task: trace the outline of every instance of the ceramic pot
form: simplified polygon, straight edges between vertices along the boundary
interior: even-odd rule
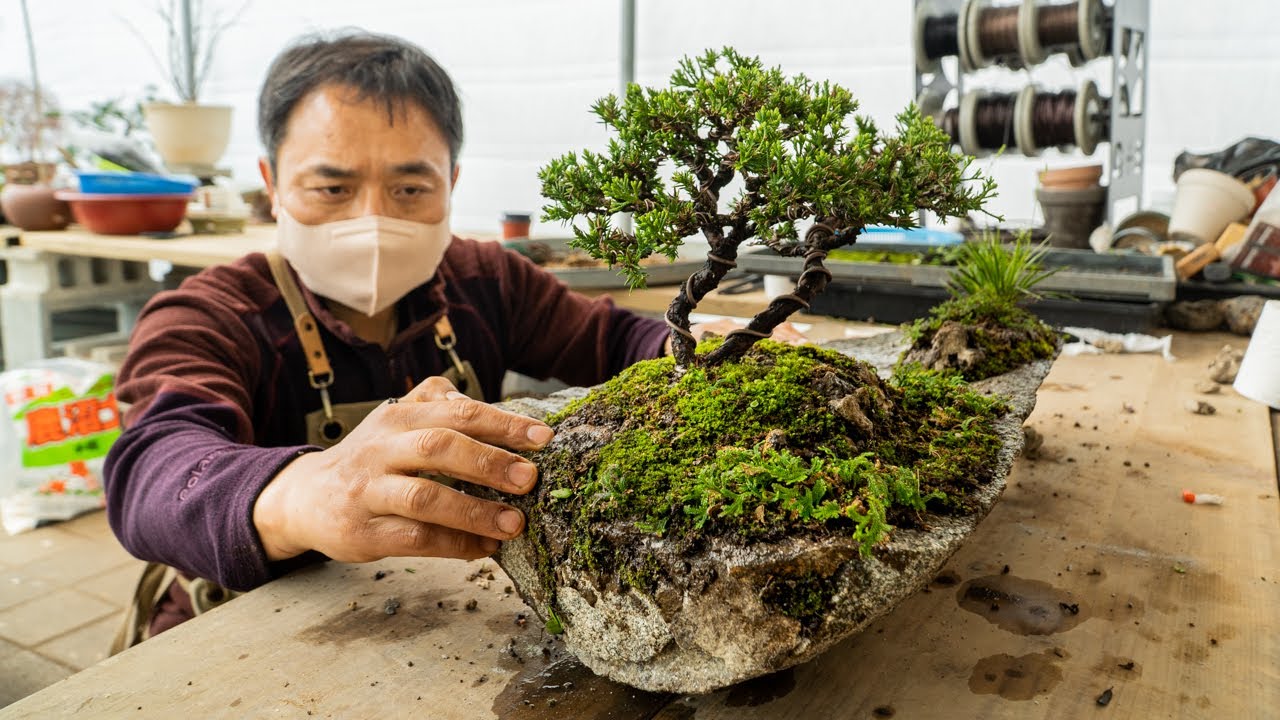
[[[25,185],[7,184],[0,193],[0,206],[7,221],[25,231],[62,230],[71,222],[72,214],[68,204],[54,196],[55,190],[47,185]]]
[[[1184,172],[1179,178],[1176,189],[1176,195],[1168,229],[1171,240],[1187,240],[1201,244],[1215,241],[1227,226],[1248,216],[1254,208],[1255,198],[1248,186],[1231,175],[1208,169],[1192,169]]]
[[[204,168],[213,167],[226,151],[230,138],[232,111],[230,106],[193,104],[149,103],[143,108],[147,126],[154,139],[157,149],[167,168]]]

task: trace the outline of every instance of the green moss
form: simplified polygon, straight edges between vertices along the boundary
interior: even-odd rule
[[[976,295],[964,295],[941,303],[933,308],[929,315],[905,326],[904,333],[914,349],[928,349],[936,332],[947,322],[956,322],[966,327],[970,332],[973,346],[983,351],[984,360],[963,372],[965,379],[972,381],[1002,374],[1031,361],[1053,357],[1057,351],[1058,333],[1029,311],[1017,305],[995,301]]]
[[[971,392],[960,377],[904,367],[888,382],[881,381],[870,366],[833,351],[761,341],[739,361],[677,373],[670,357],[639,363],[552,418],[550,422],[617,427],[610,444],[578,456],[563,450],[538,456],[542,474],[537,511],[560,514],[570,529],[569,564],[613,578],[621,586],[651,592],[664,571],[659,562],[630,543],[615,546],[593,529],[602,521],[629,524],[636,532],[694,545],[713,536],[733,536],[750,543],[800,534],[844,533],[856,540],[864,553],[871,553],[897,525],[914,523],[920,511],[968,511],[968,491],[987,478],[1000,444],[991,424],[1005,409],[999,401]],[[774,579],[769,601],[797,619],[821,612],[834,588],[826,580]],[[832,409],[832,398],[855,398],[871,425],[854,423]],[[551,588],[551,564],[539,567]],[[699,353],[715,348],[716,340],[701,344]]]
[[[761,600],[783,614],[799,621],[804,626],[814,625],[823,617],[830,606],[831,599],[836,590],[836,577],[813,574],[804,576],[775,576],[770,578],[761,594]]]

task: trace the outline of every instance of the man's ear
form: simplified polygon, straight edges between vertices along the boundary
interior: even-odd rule
[[[276,199],[274,183],[270,165],[266,157],[260,157],[258,162],[260,173],[263,179],[265,185],[265,189],[271,205],[273,217],[275,215]]]
[[[455,164],[453,170],[451,180],[451,191],[456,188],[456,184],[459,176],[460,169],[460,165]]]

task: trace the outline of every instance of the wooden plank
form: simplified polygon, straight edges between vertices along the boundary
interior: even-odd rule
[[[53,253],[135,261],[164,260],[179,266],[202,267],[231,262],[249,253],[267,250],[275,246],[275,227],[271,225],[249,225],[244,234],[228,235],[195,235],[164,239],[130,236],[98,235],[75,227],[64,231],[26,232],[20,237],[23,246]]]
[[[467,578],[479,564],[432,560],[390,560],[363,566],[328,564],[284,578],[0,711],[0,718],[84,716],[262,716],[272,713],[342,717],[533,718],[545,717],[696,718],[1060,718],[1096,712],[1095,698],[1111,687],[1108,718],[1263,718],[1280,704],[1280,517],[1268,410],[1225,389],[1212,416],[1191,415],[1183,407],[1209,360],[1231,335],[1177,336],[1174,364],[1153,355],[1061,358],[1045,384],[1031,422],[1047,437],[1039,460],[1018,462],[1005,495],[931,588],[910,598],[867,630],[807,665],[701,697],[670,697],[643,693],[597,678],[563,659],[558,644],[530,623],[518,628],[519,599],[505,593],[502,573],[486,588]],[[1222,507],[1184,504],[1179,495],[1184,487],[1226,496]],[[381,610],[392,595],[403,604],[393,617]],[[394,571],[379,581],[371,576],[377,568]]]

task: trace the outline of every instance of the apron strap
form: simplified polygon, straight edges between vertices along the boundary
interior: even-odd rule
[[[273,278],[294,320],[294,324],[304,351],[311,385],[318,389],[325,389],[333,383],[333,372],[318,329],[318,324],[310,312],[300,291],[289,270],[283,257],[274,251],[266,255]]]

